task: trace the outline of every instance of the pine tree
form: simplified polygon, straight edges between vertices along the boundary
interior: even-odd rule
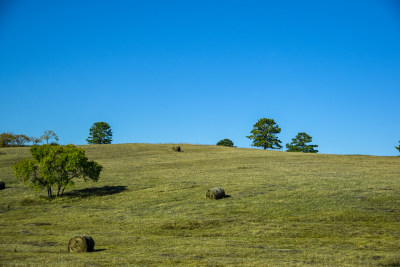
[[[105,122],[95,122],[90,129],[89,137],[85,140],[90,144],[111,144],[112,138],[112,133],[111,128],[109,124]]]
[[[313,149],[319,146],[317,145],[306,144],[312,142],[312,137],[306,133],[304,132],[300,132],[295,136],[297,137],[293,138],[291,143],[290,144],[286,144],[287,152],[297,152],[312,153],[316,153],[319,151],[317,150]]]
[[[275,136],[281,132],[281,128],[277,125],[273,119],[261,118],[257,123],[253,125],[253,130],[251,131],[251,135],[246,137],[253,140],[252,146],[261,147],[265,150],[268,148],[271,149],[280,149],[283,147],[280,145],[281,141]]]

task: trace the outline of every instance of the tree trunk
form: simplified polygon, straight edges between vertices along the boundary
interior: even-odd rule
[[[62,190],[61,196],[63,196],[65,188],[67,187],[65,185]]]
[[[51,187],[49,187],[47,188],[48,192],[48,198],[52,198],[53,194],[52,196],[52,191]]]

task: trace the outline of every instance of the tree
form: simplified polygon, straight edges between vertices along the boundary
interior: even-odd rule
[[[234,143],[229,139],[222,139],[224,140],[220,140],[216,145],[218,146],[222,146],[233,147],[234,145]]]
[[[275,136],[281,132],[281,128],[277,125],[273,119],[261,118],[257,123],[253,125],[253,130],[251,131],[251,135],[246,137],[253,140],[252,146],[261,147],[265,150],[268,148],[273,149],[280,149],[283,147],[280,145],[281,141]]]
[[[35,145],[31,147],[31,152],[33,159],[25,159],[20,161],[13,166],[15,176],[22,179],[28,186],[37,191],[38,191],[46,187],[49,199],[53,197],[52,188],[54,185],[57,189],[57,197],[63,195],[64,191],[67,187],[73,187],[74,183],[73,179],[81,177],[86,181],[89,179],[93,181],[98,181],[102,166],[94,161],[89,161],[85,154],[84,150],[73,145],[62,146],[56,145],[57,146],[45,144],[47,145]]]
[[[33,145],[38,145],[44,140],[41,138],[32,137],[29,139],[31,140],[29,141],[33,143]]]
[[[399,142],[399,146],[395,147],[400,153],[400,140]]]
[[[17,134],[19,135],[14,135],[14,141],[16,146],[24,146],[31,141],[31,138],[27,136],[22,134]]]
[[[109,124],[105,122],[95,122],[90,129],[89,137],[85,140],[90,144],[110,144],[112,140],[112,132]]]
[[[319,151],[317,150],[313,149],[319,146],[317,145],[306,144],[312,142],[312,137],[306,133],[304,132],[300,132],[295,136],[297,137],[293,138],[291,143],[290,144],[286,143],[287,152],[297,152],[312,153],[316,153]]]
[[[32,138],[22,134],[14,134],[10,132],[6,133],[1,133],[0,136],[0,147],[4,147],[21,146],[25,146],[28,144],[27,143],[31,142]]]
[[[6,134],[5,132],[0,134],[0,146],[3,147],[13,146],[15,142],[15,136],[14,134],[9,132],[7,133]]]
[[[60,140],[58,138],[58,137],[54,131],[50,130],[46,130],[42,136],[41,135],[41,139],[46,141],[46,144],[50,143],[49,142],[49,140],[54,139],[56,141]]]

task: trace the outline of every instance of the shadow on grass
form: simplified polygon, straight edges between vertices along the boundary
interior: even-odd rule
[[[127,190],[127,186],[104,186],[102,187],[97,187],[89,188],[78,190],[72,190],[74,191],[64,193],[64,196],[72,198],[84,198],[94,196],[105,196],[120,193]]]
[[[96,252],[100,252],[108,250],[106,249],[93,249],[95,250],[91,251],[91,253]]]
[[[6,186],[2,188],[0,188],[0,190],[4,190],[14,188],[12,187]]]

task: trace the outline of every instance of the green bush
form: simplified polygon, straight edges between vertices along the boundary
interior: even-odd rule
[[[234,143],[229,139],[222,139],[224,140],[220,140],[216,145],[221,146],[233,147],[234,145]]]

